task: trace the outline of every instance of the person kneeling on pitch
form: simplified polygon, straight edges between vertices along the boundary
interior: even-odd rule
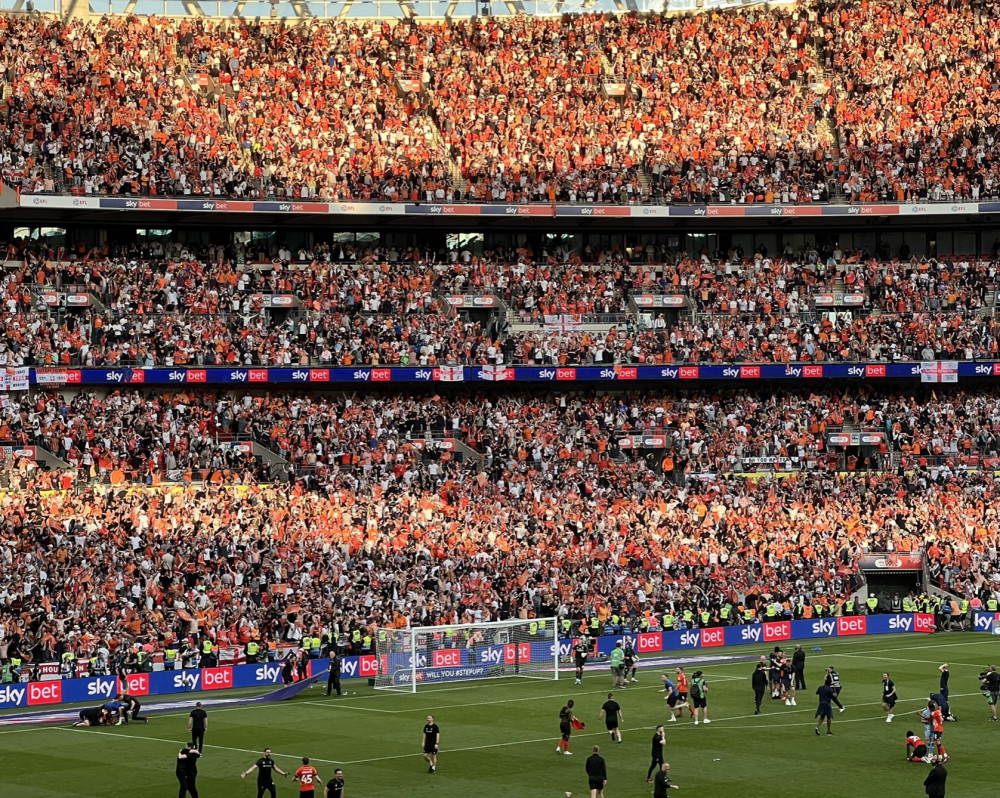
[[[918,762],[929,763],[930,759],[927,746],[924,741],[911,730],[907,730],[906,735],[906,757],[909,762]]]
[[[88,708],[84,709],[79,712],[79,720],[71,725],[75,727],[85,727],[106,725],[110,725],[110,716],[108,710],[103,707]]]

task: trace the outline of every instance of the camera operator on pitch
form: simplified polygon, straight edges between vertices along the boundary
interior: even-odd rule
[[[980,688],[986,698],[991,710],[991,716],[990,721],[997,722],[997,703],[1000,696],[1000,676],[995,665],[991,665],[988,669],[979,674]]]

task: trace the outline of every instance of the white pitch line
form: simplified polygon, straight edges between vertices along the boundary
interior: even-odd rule
[[[422,712],[427,711],[423,708],[415,708],[407,710],[388,710],[348,704],[344,702],[331,700],[330,702],[307,701],[300,701],[296,704],[304,704],[332,709],[336,709],[340,708],[355,711],[360,711],[391,714],[395,714],[409,712]]]
[[[100,731],[89,728],[74,728],[62,726],[53,727],[60,731],[77,732],[89,736],[94,734],[115,737],[119,739],[134,739],[166,743],[183,746],[185,742],[133,734],[121,735],[106,731]],[[260,754],[262,750],[246,749],[209,744],[205,744],[204,748],[209,748],[234,752],[253,754]],[[293,758],[302,759],[300,755],[284,754],[272,752],[273,757]],[[331,764],[336,764],[335,760],[328,760],[315,757],[309,757],[311,761],[316,761]]]
[[[939,660],[912,659],[908,658],[892,658],[873,656],[861,654],[838,654],[837,656],[849,658],[857,658],[888,662],[922,663],[931,664],[940,664]],[[955,662],[949,662],[949,667],[956,666],[984,669],[984,665],[978,664]]]

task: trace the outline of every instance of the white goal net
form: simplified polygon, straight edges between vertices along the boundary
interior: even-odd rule
[[[375,682],[376,689],[416,692],[419,684],[465,680],[513,677],[543,679],[558,679],[558,624],[555,618],[512,620],[491,623],[390,629],[377,636],[376,661],[378,672]]]

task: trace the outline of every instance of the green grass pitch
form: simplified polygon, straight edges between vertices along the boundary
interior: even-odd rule
[[[624,710],[624,743],[613,744],[597,716],[611,682],[606,666],[591,665],[579,687],[568,672],[558,680],[497,680],[426,686],[415,695],[373,691],[362,681],[348,681],[346,698],[327,698],[315,687],[297,699],[268,706],[211,709],[205,756],[200,765],[199,790],[203,798],[256,798],[255,776],[241,782],[239,776],[268,745],[281,768],[293,771],[307,755],[325,780],[340,766],[346,775],[346,798],[392,796],[562,798],[568,790],[579,798],[588,795],[583,762],[597,743],[608,762],[607,798],[649,798],[652,787],[645,782],[653,727],[667,720],[658,669],[640,661],[639,683],[615,692]],[[921,721],[913,714],[938,687],[938,664],[950,663],[952,710],[960,722],[945,724],[944,741],[950,755],[948,796],[974,798],[1000,795],[996,754],[1000,740],[1000,723],[990,723],[988,705],[978,690],[977,674],[987,663],[1000,661],[1000,637],[956,634],[910,635],[805,642],[807,690],[792,708],[766,697],[762,716],[754,717],[749,662],[702,666],[709,683],[710,726],[694,726],[689,718],[667,725],[667,760],[681,795],[727,798],[755,795],[787,795],[799,798],[888,798],[924,795],[922,782],[930,766],[905,762],[904,732],[910,727],[923,736]],[[186,712],[153,718],[149,724],[101,729],[30,727],[0,729],[0,794],[1,798],[175,796],[178,786],[173,774],[175,753],[186,740]],[[815,688],[827,664],[842,674],[844,713],[835,713],[832,737],[814,735]],[[559,708],[571,697],[587,729],[573,734],[573,756],[556,756]],[[425,715],[434,714],[443,734],[437,774],[430,775],[419,753]],[[900,696],[895,720],[888,725],[880,705],[881,671],[889,670]],[[765,646],[710,650],[709,654],[760,655],[770,650]],[[278,798],[295,798],[299,785],[279,778]]]

